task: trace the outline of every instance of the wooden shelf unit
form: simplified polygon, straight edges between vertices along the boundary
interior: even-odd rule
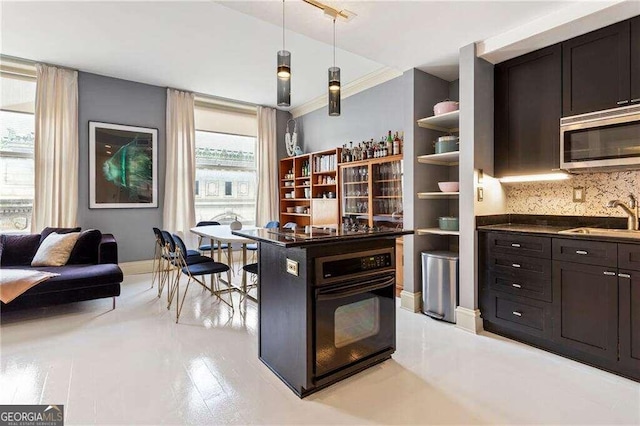
[[[329,150],[315,152],[298,156],[281,159],[279,166],[279,177],[280,181],[279,202],[280,222],[281,226],[289,222],[295,222],[298,226],[317,225],[337,225],[339,221],[339,210],[338,191],[339,187],[337,170],[341,152],[341,147]],[[287,213],[287,207],[303,206],[309,209],[309,213]],[[307,175],[302,174],[305,163],[309,164],[309,170]],[[285,193],[293,192],[293,198],[286,198]],[[285,186],[285,182],[294,182],[294,186]],[[329,197],[329,193],[333,193],[333,198],[324,198],[325,193]],[[309,189],[309,197],[305,197],[305,189]],[[336,167],[332,170],[328,167],[332,164]],[[285,177],[290,174],[294,174],[292,178]],[[330,156],[334,156],[334,160],[329,160]]]

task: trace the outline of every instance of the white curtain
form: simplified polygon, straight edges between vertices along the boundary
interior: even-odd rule
[[[35,171],[35,189],[31,228],[33,232],[40,232],[45,226],[62,227],[76,227],[78,199],[78,97],[77,71],[69,70],[41,64],[36,64],[37,75],[35,112],[35,145],[34,149]]]
[[[257,107],[257,114],[258,127],[257,138],[257,181],[256,226],[264,226],[268,221],[278,220],[278,170],[276,128],[276,110],[272,108],[262,107]]]
[[[194,111],[194,94],[173,89],[167,89],[166,124],[166,165],[163,219],[163,228],[171,232],[180,235],[188,246],[195,244],[196,240],[189,229],[195,225],[195,198],[194,194],[195,178],[195,134]]]

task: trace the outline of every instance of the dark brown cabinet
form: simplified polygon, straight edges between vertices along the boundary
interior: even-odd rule
[[[620,318],[619,336],[620,342],[620,361],[625,367],[631,370],[640,371],[640,271],[634,271],[620,270],[619,274]]]
[[[570,348],[576,349],[582,352],[611,360],[617,360],[618,330],[618,279],[616,269],[599,266],[594,266],[569,262],[553,261],[553,268],[554,330],[554,340]]]
[[[640,15],[630,21],[631,55],[631,103],[640,103]]]
[[[480,249],[479,294],[480,308],[486,330],[522,341],[557,353],[640,381],[640,244],[588,240],[583,238],[564,238],[496,231],[481,231],[480,236]]]
[[[612,108],[629,104],[631,99],[630,93],[631,75],[630,58],[631,54],[630,33],[630,21],[624,21],[563,42],[562,47],[563,67],[562,71],[563,117]]]
[[[497,177],[548,172],[559,167],[559,122],[561,115],[562,76],[561,67],[561,47],[559,44],[498,64],[495,69],[495,149],[494,168]]]

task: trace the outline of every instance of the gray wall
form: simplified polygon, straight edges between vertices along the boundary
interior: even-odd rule
[[[113,233],[118,242],[120,262],[151,259],[153,255],[153,243],[152,226],[161,227],[163,206],[165,166],[165,134],[166,92],[165,88],[80,72],[78,78],[79,102],[79,192],[78,223],[83,229],[96,228],[105,233]],[[88,161],[89,157],[88,145],[89,141],[88,129],[89,121],[96,121],[154,128],[158,129],[158,208],[132,209],[89,209]]]
[[[280,110],[276,110],[276,126],[277,154],[277,158],[280,159],[287,157],[286,148],[284,143],[285,135],[286,131],[287,121],[292,118],[291,114],[287,111]],[[293,131],[293,127],[289,130]]]
[[[406,130],[403,119],[403,81],[404,75],[396,78],[342,100],[340,117],[329,117],[326,106],[296,119],[299,132],[299,144],[305,153],[335,148],[351,141],[355,143],[372,138],[377,141],[389,131]]]
[[[459,101],[459,100],[460,79],[453,81],[449,83],[449,96],[448,94],[449,99],[455,101]]]

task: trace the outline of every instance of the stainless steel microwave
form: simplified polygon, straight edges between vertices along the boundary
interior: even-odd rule
[[[560,168],[572,172],[587,172],[593,169],[610,170],[617,170],[640,169],[640,104],[631,106],[561,118],[560,123]]]

